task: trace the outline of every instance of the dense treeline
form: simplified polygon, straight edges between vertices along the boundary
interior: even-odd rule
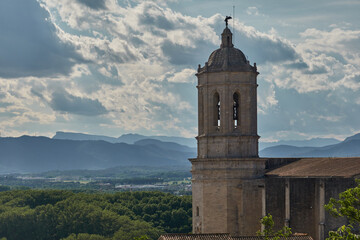
[[[60,190],[13,190],[0,192],[0,238],[5,237],[9,240],[18,239],[60,239],[73,240],[77,239],[122,240],[140,239],[146,236],[150,239],[157,239],[161,233],[183,232],[191,232],[191,196],[176,196],[159,192],[119,192],[114,194],[86,193],[77,193]]]

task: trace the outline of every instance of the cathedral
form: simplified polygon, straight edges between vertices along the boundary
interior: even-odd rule
[[[212,52],[204,66],[199,65],[197,70],[198,86],[198,134],[197,139],[198,147],[197,158],[190,159],[192,166],[193,234],[229,234],[233,236],[254,236],[261,228],[260,219],[267,214],[272,214],[277,229],[283,226],[291,227],[293,233],[306,233],[316,240],[324,240],[330,230],[335,230],[341,225],[346,224],[346,220],[334,218],[325,211],[324,206],[332,196],[336,198],[339,193],[355,185],[355,179],[360,176],[360,158],[259,158],[258,153],[257,110],[257,78],[259,74],[256,63],[252,65],[241,50],[234,47],[232,39],[232,34],[227,24],[221,35],[221,43],[220,48]]]
[[[304,233],[308,236],[298,234],[288,239],[307,239],[324,240],[330,230],[336,230],[339,226],[347,224],[346,219],[335,218],[325,211],[324,205],[329,202],[331,197],[336,198],[338,194],[356,185],[355,180],[360,177],[360,157],[354,158],[259,158],[258,153],[257,112],[257,77],[259,73],[256,64],[251,65],[242,51],[234,47],[232,40],[232,34],[227,24],[221,35],[221,43],[220,48],[212,52],[204,66],[199,65],[197,70],[198,86],[198,132],[197,141],[198,145],[197,158],[190,159],[192,166],[192,182],[193,234],[171,234],[160,236],[160,240],[243,239],[263,239],[249,236],[256,236],[256,232],[262,228],[260,222],[261,218],[268,214],[272,214],[276,229],[280,229],[284,226],[290,227],[293,233]]]

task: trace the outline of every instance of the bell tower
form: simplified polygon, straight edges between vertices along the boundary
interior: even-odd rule
[[[222,34],[222,41],[220,49],[215,50],[210,56],[204,67],[199,66],[197,75],[198,79],[198,124],[199,128],[198,143],[198,157],[203,158],[226,157],[258,157],[257,113],[257,76],[258,74],[255,63],[252,67],[246,59],[244,54],[232,44],[232,34],[229,28],[226,27]]]
[[[256,231],[260,229],[260,219],[265,213],[265,197],[264,178],[265,160],[258,158],[257,109],[257,64],[251,65],[241,50],[234,48],[231,30],[226,26],[221,35],[221,43],[220,48],[212,52],[208,60],[202,68],[200,64],[197,71],[198,85],[198,151],[196,159],[190,159],[192,166],[193,221],[193,233],[230,233],[234,235],[255,235]]]

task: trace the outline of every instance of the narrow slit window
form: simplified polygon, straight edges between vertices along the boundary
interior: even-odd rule
[[[196,216],[199,216],[199,207],[196,207]]]
[[[220,124],[220,99],[217,104],[217,125],[219,128]]]
[[[220,122],[221,124],[220,117],[221,117],[220,114],[221,111],[220,98],[218,93],[215,93],[214,96],[214,126],[220,127]]]
[[[234,93],[233,98],[233,115],[234,127],[237,128],[239,124],[239,95],[236,93]]]

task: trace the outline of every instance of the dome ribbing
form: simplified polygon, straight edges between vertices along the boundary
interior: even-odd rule
[[[222,33],[222,42],[219,49],[212,52],[209,58],[207,63],[205,63],[205,66],[201,68],[199,64],[198,73],[205,72],[210,72],[231,71],[241,71],[239,72],[248,71],[256,71],[256,67],[250,65],[242,51],[234,47],[232,40],[232,34],[229,28],[227,26]]]

